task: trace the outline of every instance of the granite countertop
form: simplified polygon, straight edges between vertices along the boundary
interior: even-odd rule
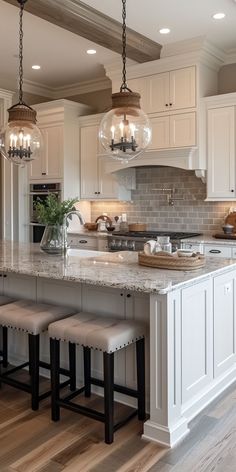
[[[220,239],[213,237],[215,236],[204,234],[190,238],[185,238],[180,241],[183,243],[210,244],[218,245],[235,246],[236,246],[236,238],[235,240],[227,239]]]
[[[69,250],[67,257],[59,256],[50,256],[42,252],[38,244],[13,243],[5,241],[0,243],[0,271],[8,272],[46,278],[70,281],[113,288],[125,289],[147,293],[158,293],[162,294],[175,289],[191,285],[201,280],[209,278],[214,274],[219,274],[236,268],[236,262],[232,260],[220,258],[207,258],[207,263],[205,267],[201,269],[190,271],[179,271],[160,269],[146,268],[138,265],[138,254],[135,252],[124,252],[110,253],[94,251],[78,250]]]

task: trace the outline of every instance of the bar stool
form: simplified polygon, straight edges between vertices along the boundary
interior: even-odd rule
[[[52,420],[57,422],[60,418],[60,407],[62,407],[100,421],[105,423],[105,441],[108,445],[113,442],[113,434],[117,429],[138,413],[138,417],[141,421],[145,419],[145,349],[144,338],[146,329],[143,323],[130,320],[123,320],[98,316],[99,315],[81,312],[63,320],[50,324],[48,328],[50,340],[51,369],[52,391]],[[60,398],[59,385],[60,351],[60,341],[66,341],[75,345],[83,345],[84,365],[84,386],[64,398]],[[114,383],[114,353],[132,343],[136,343],[137,379],[137,391]],[[114,391],[126,394],[132,397],[136,397],[138,401],[138,410],[133,411],[129,417],[117,424],[114,424]],[[104,387],[104,414],[93,409],[75,403],[71,400],[84,391],[88,398],[91,394],[91,384]],[[104,381],[91,377],[91,349],[102,351],[103,355]]]
[[[39,368],[42,367],[50,370],[50,364],[40,361],[40,334],[47,330],[49,323],[62,319],[73,314],[74,310],[67,307],[56,306],[42,303],[35,303],[29,300],[18,300],[0,307],[0,325],[3,329],[4,333],[4,352],[7,348],[7,332],[8,328],[27,333],[28,337],[29,361],[24,363],[5,372],[0,372],[0,384],[4,383],[27,392],[31,394],[31,406],[33,410],[37,410],[39,406],[39,401],[51,395],[51,390],[39,395]],[[60,387],[70,384],[71,390],[75,389],[75,347],[69,344],[69,370],[65,369],[60,369],[60,373],[70,378],[60,385]],[[30,385],[15,379],[11,377],[12,374],[29,365]]]
[[[1,328],[2,346],[0,351],[0,355],[2,358],[0,361],[1,364],[6,368],[8,364],[8,355],[7,336],[7,328],[3,327]],[[6,305],[14,301],[15,300],[11,298],[6,296],[0,296],[0,306]]]

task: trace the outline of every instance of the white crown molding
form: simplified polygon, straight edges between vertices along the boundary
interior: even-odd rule
[[[225,53],[225,60],[224,65],[226,65],[236,63],[236,48],[233,48],[229,50]]]
[[[53,99],[58,99],[66,97],[71,97],[76,95],[80,95],[97,91],[105,90],[106,89],[111,88],[111,84],[110,80],[106,77],[101,77],[103,78],[94,79],[87,81],[82,82],[61,87],[54,87],[56,88],[46,86],[46,85],[35,82],[30,81],[26,79],[24,81],[24,91],[30,93],[41,96]]]
[[[0,87],[0,99],[10,99],[10,101],[15,93],[14,91],[10,91],[5,89],[1,89]]]

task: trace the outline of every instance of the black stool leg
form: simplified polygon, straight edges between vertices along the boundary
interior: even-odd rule
[[[69,342],[69,361],[70,379],[70,390],[72,391],[76,390],[76,345],[73,343]]]
[[[145,342],[144,338],[139,340],[136,343],[136,348],[137,370],[137,380],[138,400],[138,419],[141,420],[145,420],[146,415],[145,410]]]
[[[8,331],[7,327],[2,327],[2,353],[3,361],[2,363],[4,368],[6,368],[8,365]]]
[[[91,395],[91,352],[90,348],[86,347],[83,348],[84,364],[84,375],[85,393],[85,397],[90,397]]]
[[[38,410],[39,404],[39,335],[34,335],[30,334],[28,335],[29,345],[29,369],[31,380],[31,404],[32,410]]]
[[[114,426],[114,353],[109,354],[107,353],[103,353],[104,373],[104,400],[105,422],[105,443],[110,444],[113,442]]]
[[[51,361],[50,359],[51,369],[51,387],[52,391],[51,402],[51,417],[53,421],[58,421],[60,418],[60,408],[58,404],[59,397],[60,381],[59,366],[60,368],[60,341],[55,339],[50,338],[50,355]]]

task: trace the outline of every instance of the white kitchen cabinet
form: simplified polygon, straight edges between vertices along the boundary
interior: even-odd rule
[[[196,107],[196,66],[191,66],[152,75],[146,77],[134,78],[128,80],[128,86],[133,92],[137,92],[141,94],[141,105],[146,112],[147,113],[159,113],[159,112],[192,108]]]
[[[44,127],[46,128],[41,127],[41,131],[43,138],[43,147],[42,151],[41,158],[35,161],[30,164],[30,180],[42,180],[46,181],[48,180],[57,179],[61,180],[63,177],[63,166],[64,144],[64,128],[61,124],[60,126]]]
[[[33,277],[20,274],[10,273],[3,273],[3,294],[7,296],[14,297],[22,299],[27,299],[31,300],[36,301],[36,277]]]
[[[98,249],[97,238],[96,236],[88,236],[86,235],[69,233],[67,238],[68,244],[69,247],[74,248],[83,249],[96,250]]]
[[[152,141],[148,149],[150,150],[161,149],[176,148],[190,146],[194,146],[196,143],[196,112],[191,112],[189,113],[183,113],[174,115],[170,115],[156,116],[151,118],[152,130]]]
[[[98,138],[99,126],[101,119],[101,115],[93,115],[90,117],[88,116],[80,119],[80,168],[81,190],[81,199],[88,200],[131,200],[131,191],[127,188],[127,184],[124,171],[122,174],[114,176],[105,170],[106,165],[105,160],[101,155],[103,151],[100,146]]]
[[[204,246],[204,252],[206,256],[210,256],[227,258],[231,258],[231,247],[229,247],[222,245],[213,245],[207,244],[205,245]]]
[[[3,276],[4,275],[1,271],[0,273],[0,295],[3,295],[3,279],[4,281]]]
[[[208,157],[207,188],[207,199],[218,200],[231,200],[236,198],[236,181],[235,162],[236,158],[235,141],[235,106],[222,106],[224,107],[209,109],[208,113],[207,150]]]
[[[182,382],[182,400],[184,404],[204,389],[213,380],[213,317],[212,294],[212,280],[208,280],[182,290]]]
[[[78,116],[90,113],[91,108],[86,105],[62,99],[36,105],[34,107],[37,112],[38,125],[43,135],[43,147],[40,159],[32,163],[29,167],[29,181],[42,183],[46,181],[62,183],[62,198],[65,199],[80,196],[80,166],[79,161],[80,157]]]
[[[234,299],[235,295],[235,278],[232,278],[232,274],[224,274],[214,278],[214,378],[216,378],[228,370],[236,362],[235,341],[236,330],[235,307]]]

